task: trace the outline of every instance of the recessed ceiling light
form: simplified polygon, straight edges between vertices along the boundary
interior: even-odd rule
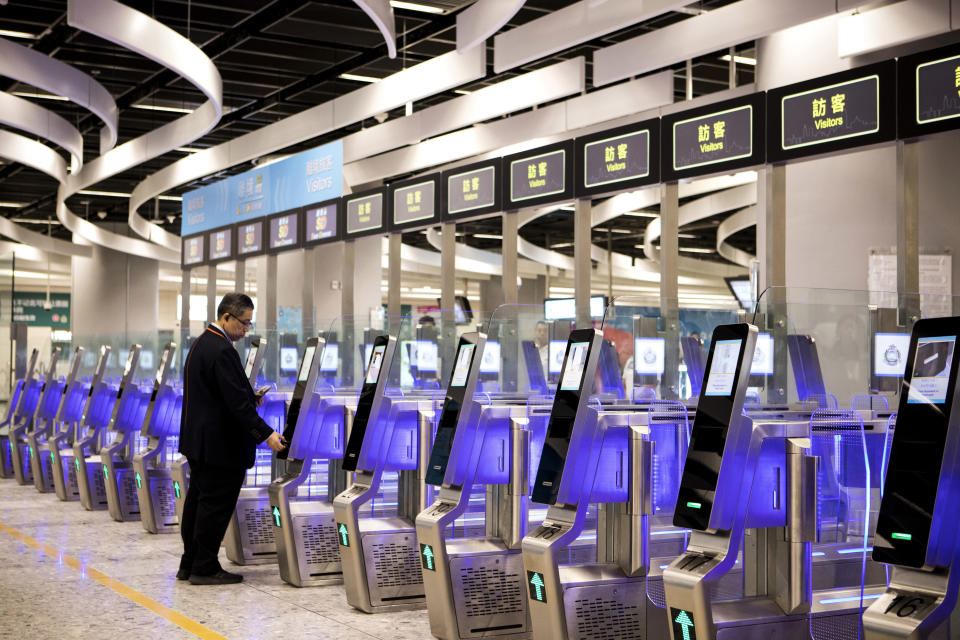
[[[753,58],[742,56],[735,55],[734,60],[736,63],[749,65],[756,66],[757,60]],[[719,59],[728,62],[730,61],[730,55],[726,54]]]
[[[473,234],[472,238],[483,239],[487,239],[502,240],[502,235],[487,234],[480,233],[476,234]]]
[[[711,254],[716,252],[714,249],[707,248],[693,247],[679,247],[678,250],[682,252]]]
[[[464,90],[460,89],[456,89],[455,91],[454,89],[454,93],[462,95],[468,95],[472,94],[472,91]]]
[[[61,101],[69,101],[68,97],[50,94],[33,92],[13,92],[13,95],[30,98]]]
[[[338,75],[340,79],[350,80],[354,81],[372,83],[378,82],[381,79],[374,77],[361,75],[346,73]]]
[[[179,113],[192,113],[194,109],[188,109],[184,108],[159,105],[136,104],[131,107],[138,109],[164,112]]]
[[[0,202],[0,208],[19,208],[23,207],[26,203],[8,202]]]
[[[94,190],[80,190],[75,193],[82,195],[91,195],[108,197],[129,198],[131,194],[125,193]]]
[[[654,218],[658,218],[660,214],[651,212],[637,211],[632,212],[628,212],[621,215],[629,217]]]
[[[178,147],[174,150],[185,153],[195,153],[205,150],[201,148],[185,147]]]
[[[0,36],[5,37],[27,39],[37,39],[38,36],[30,33],[18,31],[10,30],[0,29]]]
[[[443,8],[417,3],[398,0],[390,0],[390,5],[394,8],[411,10],[412,11],[418,11],[427,13],[438,14],[445,13]]]

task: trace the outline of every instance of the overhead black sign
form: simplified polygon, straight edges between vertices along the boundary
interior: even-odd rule
[[[585,136],[576,140],[576,195],[592,195],[633,188],[659,181],[659,120],[655,119]]]
[[[267,217],[269,232],[268,250],[272,252],[284,251],[299,248],[301,244],[301,209],[294,209]]]
[[[264,221],[262,219],[240,224],[236,225],[237,245],[237,255],[238,259],[243,259],[261,254],[265,251],[265,246],[263,229]]]
[[[450,170],[443,173],[442,182],[445,193],[446,206],[444,218],[458,218],[500,212],[501,174],[500,158]]]
[[[440,188],[440,174],[432,174],[400,183],[395,185],[391,185],[393,218],[391,228],[395,230],[408,227],[425,226],[439,221],[439,210],[437,205]]]
[[[527,152],[506,157],[503,165],[506,178],[505,208],[513,209],[572,199],[573,195],[572,175],[573,171],[573,139]]]
[[[226,261],[233,259],[234,253],[234,226],[207,232],[207,242],[209,249],[208,253],[209,255],[208,261],[211,263]]]
[[[900,138],[910,138],[925,134],[960,128],[960,44],[901,58],[898,62],[898,134]]]
[[[182,246],[181,261],[182,267],[193,267],[202,265],[205,261],[205,233],[192,236],[187,236],[182,239]]]
[[[810,155],[836,151],[892,140],[895,134],[893,123],[894,103],[892,91],[895,68],[892,61],[851,70],[772,90],[767,93],[767,109],[769,126],[767,138],[767,162],[777,162]]]
[[[667,116],[662,119],[662,128],[666,142],[663,147],[662,158],[662,179],[666,181],[746,167],[763,163],[764,93],[752,95]]]
[[[387,212],[388,205],[386,187],[360,194],[344,197],[345,219],[345,236],[352,237],[381,233],[386,230]]]
[[[339,231],[340,227],[338,216],[340,200],[332,200],[326,202],[304,207],[304,246],[311,246],[340,239]]]

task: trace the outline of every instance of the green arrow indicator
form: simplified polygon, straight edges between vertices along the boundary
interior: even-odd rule
[[[142,483],[141,476],[139,472],[137,472],[135,476],[137,485],[138,488],[142,488]]]
[[[75,458],[75,464],[77,472],[79,473],[80,469],[80,465],[79,460],[78,458]]]
[[[338,533],[341,546],[349,547],[348,531],[345,524],[340,523],[338,526]]]
[[[432,571],[435,571],[434,559],[435,555],[430,544],[420,544],[421,549],[422,563],[424,569]]]
[[[108,469],[106,465],[103,465],[103,470],[105,478],[105,479],[109,479]]]
[[[538,602],[546,603],[545,584],[543,580],[543,576],[540,573],[528,571],[528,579],[531,589],[530,595]]]
[[[279,511],[278,507],[274,506],[273,509],[273,514],[276,528],[277,527],[281,527],[280,511]]]
[[[679,609],[679,613],[674,620],[675,625],[680,627],[683,636],[683,640],[695,640],[694,622],[687,611]],[[674,611],[678,611],[677,609],[671,609]]]
[[[178,481],[174,481],[173,485],[174,487],[175,495],[178,500],[181,496],[180,486]]]

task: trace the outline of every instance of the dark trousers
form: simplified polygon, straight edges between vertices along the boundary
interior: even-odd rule
[[[235,508],[246,473],[246,469],[204,465],[191,460],[189,484],[185,500],[180,528],[184,549],[180,569],[189,569],[193,575],[211,575],[223,569],[218,560],[219,549]]]

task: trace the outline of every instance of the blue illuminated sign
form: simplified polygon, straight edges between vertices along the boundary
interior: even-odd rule
[[[181,235],[186,235],[263,217],[275,213],[336,198],[342,195],[342,141],[336,141],[317,148],[302,152],[278,162],[231,177],[184,194],[182,201]]]

